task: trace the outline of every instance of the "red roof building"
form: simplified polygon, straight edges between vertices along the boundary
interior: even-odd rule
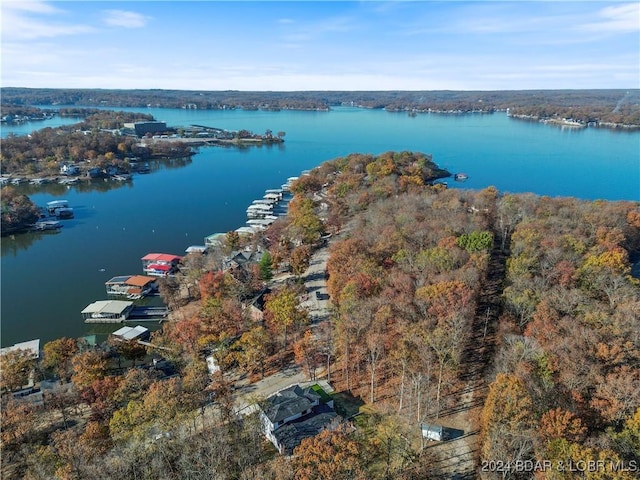
[[[150,253],[141,258],[142,262],[143,270],[146,275],[159,276],[166,276],[175,272],[180,261],[181,257],[176,255],[159,253]]]

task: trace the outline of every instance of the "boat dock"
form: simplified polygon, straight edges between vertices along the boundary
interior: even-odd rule
[[[289,191],[289,186],[298,177],[290,177],[287,182],[282,188],[265,190],[263,198],[254,200],[247,208],[247,226],[236,230],[239,233],[253,233],[265,229],[279,218],[287,214],[290,197],[284,198]]]
[[[138,322],[145,321],[161,321],[168,316],[169,311],[166,306],[135,306],[132,301],[109,300],[102,300],[94,302],[88,306],[81,312],[84,318],[84,323],[93,324],[102,324],[121,323],[127,321],[134,321]]]

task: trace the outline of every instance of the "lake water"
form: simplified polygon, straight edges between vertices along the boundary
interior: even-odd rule
[[[244,225],[246,206],[263,195],[266,188],[277,188],[288,178],[330,159],[356,152],[376,154],[391,150],[419,151],[433,154],[433,161],[452,172],[467,172],[470,180],[460,185],[450,180],[449,186],[478,189],[493,185],[503,192],[529,192],[553,196],[573,196],[586,199],[640,200],[640,134],[592,129],[566,129],[509,119],[505,114],[448,115],[428,114],[410,117],[406,114],[344,107],[325,112],[204,111],[173,109],[124,109],[148,113],[171,126],[204,125],[232,130],[286,132],[284,145],[243,148],[202,147],[191,159],[153,164],[152,174],[135,176],[133,182],[114,188],[110,181],[87,186],[20,187],[40,206],[54,199],[68,199],[76,214],[58,234],[26,234],[2,239],[1,346],[38,337],[44,343],[60,336],[76,337],[89,333],[108,333],[118,326],[85,326],[79,312],[91,302],[105,298],[104,282],[113,276],[141,273],[141,257],[152,251],[182,255],[187,246],[202,244],[204,235],[231,230]],[[52,124],[44,122],[18,126],[20,135]],[[2,136],[9,134],[12,127],[3,127]]]

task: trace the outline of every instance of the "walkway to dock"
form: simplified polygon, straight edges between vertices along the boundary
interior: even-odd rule
[[[135,320],[138,321],[143,321],[146,319],[150,321],[156,321],[160,318],[163,318],[167,316],[169,312],[169,308],[162,306],[135,306],[131,311],[127,318],[127,321]]]

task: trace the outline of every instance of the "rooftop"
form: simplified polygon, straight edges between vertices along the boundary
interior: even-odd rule
[[[308,410],[316,403],[320,400],[320,396],[310,388],[302,389],[298,384],[279,391],[266,399],[264,408],[264,412],[267,417],[273,424],[281,422],[288,418],[299,414]]]
[[[125,340],[132,340],[140,337],[145,335],[149,330],[143,326],[137,325],[139,326],[133,327],[126,326],[119,329],[112,333],[113,336],[119,337]]]
[[[143,261],[162,262],[170,262],[179,261],[182,257],[175,255],[171,254],[157,253],[150,253],[141,258]]]
[[[301,443],[303,439],[315,436],[339,421],[341,417],[327,405],[319,405],[313,409],[312,413],[282,426],[273,432],[273,434],[283,449],[284,453],[291,454],[295,448]]]
[[[24,350],[30,352],[34,359],[39,357],[40,343],[40,339],[36,339],[34,340],[17,343],[12,346],[0,349],[0,356],[10,352],[20,350]]]
[[[126,280],[126,284],[130,285],[143,287],[144,286],[148,285],[148,284],[156,281],[156,278],[147,276],[139,275],[135,275],[130,277]]]
[[[128,275],[124,275],[126,276],[116,276],[108,280],[105,284],[117,284],[126,282],[132,276]]]
[[[133,302],[128,301],[114,300],[102,300],[91,303],[80,313],[85,314],[121,314],[129,308],[133,306]]]

